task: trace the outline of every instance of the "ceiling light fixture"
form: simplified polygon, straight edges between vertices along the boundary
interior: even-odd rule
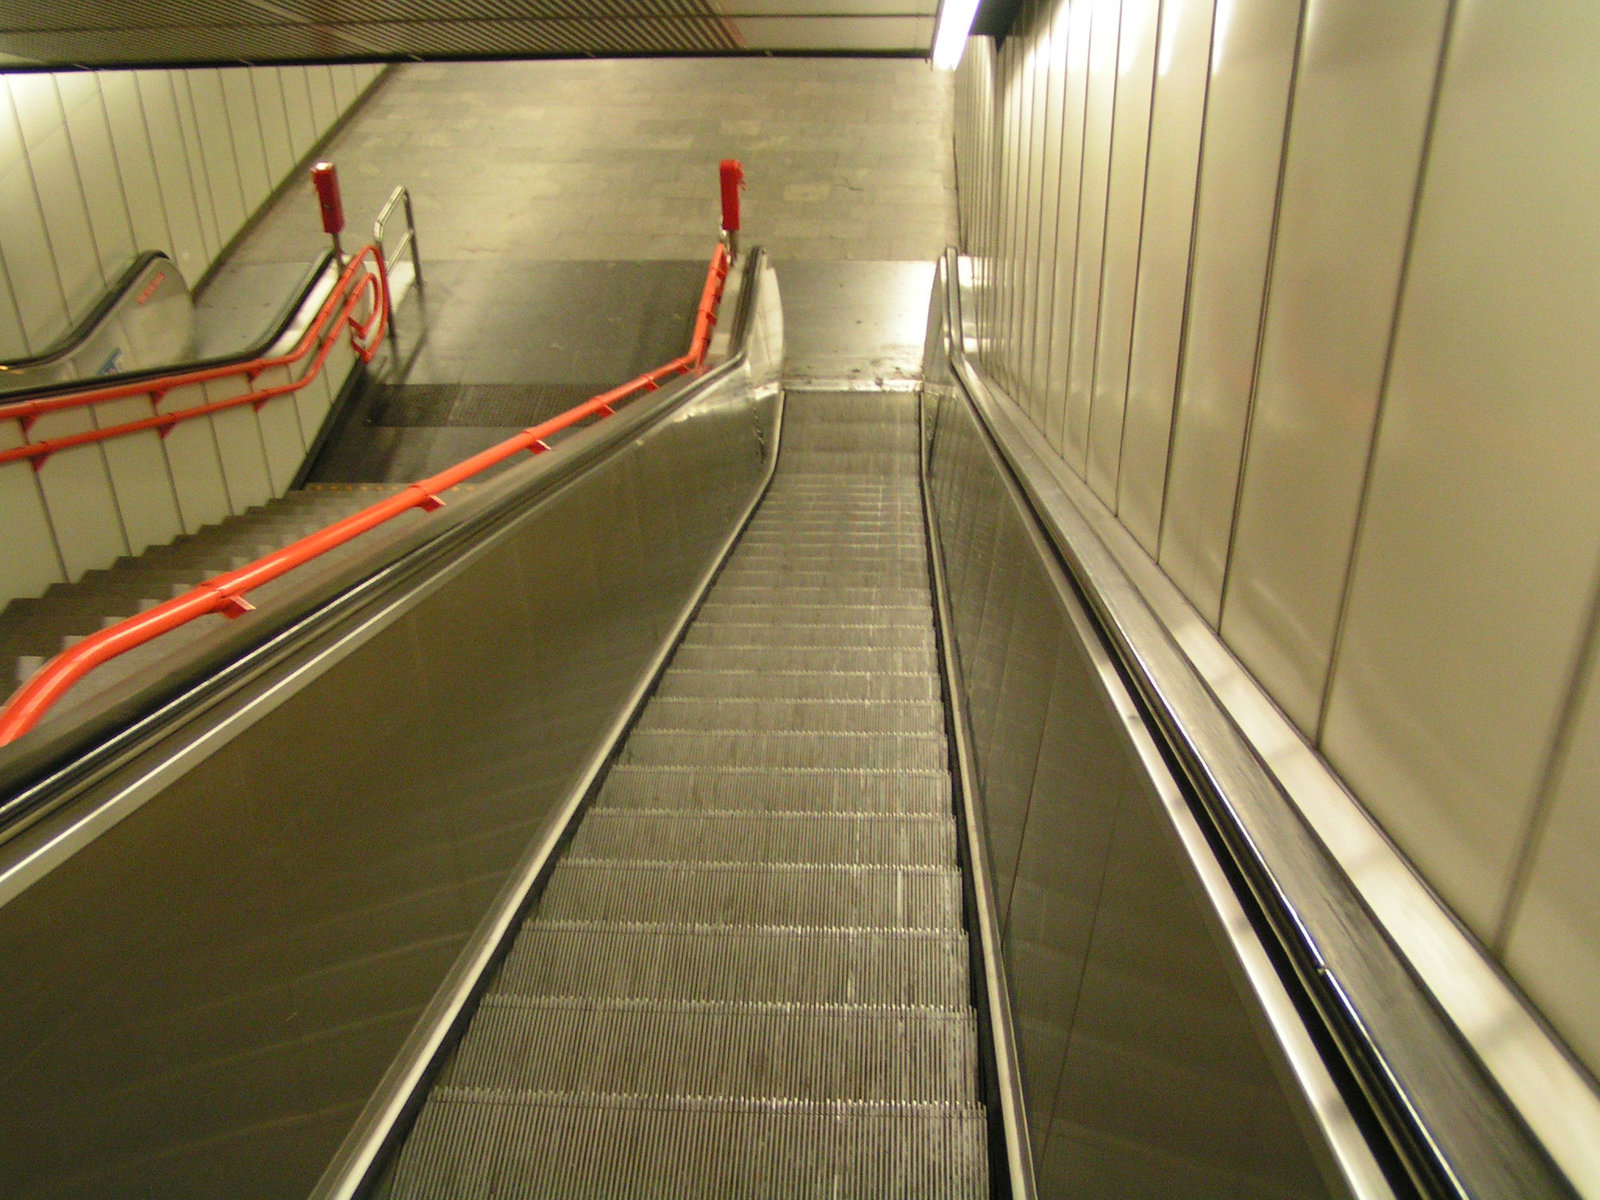
[[[979,0],[945,0],[941,7],[931,58],[935,68],[954,70],[960,63],[978,5]]]

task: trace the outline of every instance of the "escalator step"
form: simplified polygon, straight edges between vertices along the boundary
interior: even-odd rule
[[[699,611],[699,619],[739,624],[780,624],[792,626],[903,626],[932,629],[932,609],[926,604],[883,605],[861,604],[803,605],[789,602],[776,592],[762,604],[745,601],[709,600]]]
[[[800,1007],[784,1004],[602,1000],[512,996],[490,993],[483,998],[478,1013],[439,1081],[445,1086],[546,1090],[566,1093],[818,1101],[912,1102],[965,1105],[977,1101],[975,1013],[935,1008],[849,1005]]]
[[[931,676],[937,665],[935,652],[930,649],[889,649],[741,646],[697,646],[683,645],[676,652],[671,665],[672,670],[720,669],[725,670],[776,671],[925,673]]]
[[[941,815],[914,816],[706,811],[688,814],[647,810],[596,810],[587,815],[572,843],[570,854],[581,860],[619,859],[624,860],[656,859],[687,863],[757,862],[783,864],[852,865],[957,866],[954,818]]]
[[[792,812],[950,813],[952,804],[950,779],[945,771],[837,771],[821,768],[792,769],[709,767],[647,767],[618,764],[611,770],[593,809],[675,808],[681,811],[710,811],[736,809],[747,811]]]
[[[793,671],[683,670],[664,676],[657,690],[657,698],[682,697],[858,701],[863,700],[909,701],[938,699],[940,693],[937,679],[924,672],[900,673]]]
[[[926,586],[887,587],[869,586],[852,588],[838,587],[819,587],[738,584],[730,582],[725,578],[720,579],[709,595],[707,605],[718,603],[739,603],[766,604],[791,599],[795,605],[808,608],[828,604],[897,608],[928,605]]]
[[[773,646],[834,648],[853,647],[880,649],[900,648],[932,650],[934,643],[932,626],[834,625],[790,625],[771,622],[753,623],[736,623],[718,619],[715,613],[708,618],[696,621],[681,643],[684,647],[731,646]]]
[[[639,727],[697,728],[780,729],[815,732],[938,734],[944,728],[944,711],[938,703],[829,699],[700,699],[657,695],[640,717]]]
[[[636,1197],[731,1200],[757,1196],[787,1200],[882,1200],[886,1197],[918,1197],[927,1200],[981,1200],[989,1195],[986,1117],[981,1107],[924,1105],[832,1105],[682,1100],[669,1107],[645,1097],[590,1097],[440,1088],[424,1110],[400,1158],[390,1196],[395,1200],[452,1200],[459,1197]]]
[[[851,929],[808,930],[771,927],[746,928],[544,921],[525,926],[501,968],[493,989],[503,994],[530,996],[605,996],[682,1001],[738,1001],[815,1005],[916,1005],[961,1011],[969,1005],[967,941],[964,932]]]
[[[948,758],[943,735],[823,733],[782,730],[690,729],[657,727],[635,729],[618,761],[651,765],[818,766],[847,769],[876,768],[932,769],[947,765]]]
[[[765,925],[953,930],[961,928],[961,880],[957,870],[944,868],[791,866],[696,864],[565,860],[553,874],[539,905],[540,919],[685,923],[740,926]]]

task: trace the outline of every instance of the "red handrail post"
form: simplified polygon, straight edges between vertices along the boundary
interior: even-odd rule
[[[744,186],[744,171],[738,159],[723,159],[720,164],[720,174],[723,234],[731,253],[737,254],[738,235],[741,225],[740,200],[739,193]]]
[[[340,264],[345,263],[340,240],[345,223],[342,199],[335,164],[321,160],[312,167],[311,174],[318,200],[324,231],[331,236],[335,253]]]

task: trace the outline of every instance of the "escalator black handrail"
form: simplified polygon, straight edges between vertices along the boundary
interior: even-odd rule
[[[177,267],[165,253],[160,251],[144,251],[137,255],[114,283],[107,287],[89,310],[47,348],[37,353],[0,362],[0,373],[40,368],[61,361],[81,347],[132,289],[146,269],[155,263],[165,261],[176,271]]]
[[[263,334],[241,349],[185,363],[156,366],[96,377],[96,387],[142,382],[173,374],[176,370],[201,371],[242,363],[263,357],[284,337],[334,260],[333,250],[325,250],[315,257]],[[86,317],[42,354],[0,363],[6,371],[42,366],[63,358],[78,349],[122,298],[149,264],[156,261],[172,261],[163,251],[144,251],[114,286],[108,289]],[[39,388],[0,395],[0,404],[10,404],[32,399],[45,399],[84,388],[83,380],[62,380]]]
[[[745,362],[755,291],[765,256],[755,249],[748,253],[729,331],[728,356],[695,377],[682,377],[620,410],[616,416],[562,443],[561,453],[541,455],[495,479],[439,514],[440,519],[359,553],[329,576],[308,580],[245,623],[230,622],[168,674],[111,699],[100,711],[58,729],[49,723],[24,740],[0,748],[0,844],[66,804],[92,784],[303,649],[356,612],[408,593],[422,580],[443,571],[460,556],[563,485],[664,420]]]
[[[1575,1198],[1577,1190],[1489,1076],[1464,1035],[1446,1016],[1345,874],[1169,637],[1091,529],[1081,540],[1070,537],[996,425],[988,383],[964,350],[956,253],[951,249],[944,260],[949,362],[959,390],[1030,510],[1031,518],[1082,599],[1149,727],[1189,792],[1193,806],[1265,940],[1278,950],[1285,983],[1337,1059],[1352,1108],[1364,1110],[1366,1129],[1388,1143],[1381,1148],[1415,1194],[1435,1200],[1497,1195]],[[1377,1019],[1406,1033],[1404,1047],[1375,1028]],[[1344,920],[1320,919],[1334,909]]]

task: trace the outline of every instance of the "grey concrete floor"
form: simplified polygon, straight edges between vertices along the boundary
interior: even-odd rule
[[[739,157],[747,168],[746,234],[782,260],[928,260],[956,237],[952,76],[913,59],[726,59],[557,61],[406,65],[394,68],[324,152],[339,167],[353,236],[358,238],[395,183],[405,183],[414,197],[424,254],[435,259],[596,260],[702,259],[718,230],[717,161]],[[237,263],[297,261],[324,244],[308,180],[288,190],[231,257]]]

